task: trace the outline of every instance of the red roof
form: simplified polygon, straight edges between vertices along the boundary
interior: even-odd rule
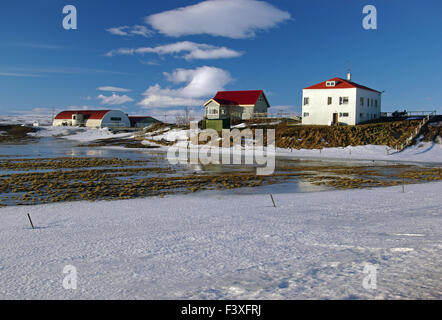
[[[245,91],[219,91],[213,99],[220,104],[225,105],[252,105],[256,104],[257,100],[263,92],[263,90],[249,90]]]
[[[70,110],[68,111],[63,111],[58,114],[55,118],[56,119],[72,119],[72,115],[75,114],[80,114],[84,115],[85,119],[102,119],[106,113],[107,113],[111,110]]]
[[[380,93],[378,91],[370,88],[350,81],[341,78],[335,77],[337,78],[330,79],[326,81],[322,82],[309,87],[303,88],[306,89],[339,89],[354,88],[358,88],[367,90]],[[337,84],[334,86],[326,86],[327,81],[337,81]]]

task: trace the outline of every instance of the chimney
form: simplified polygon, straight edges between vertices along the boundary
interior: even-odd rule
[[[347,75],[347,80],[350,81],[352,80],[351,72],[348,72]]]

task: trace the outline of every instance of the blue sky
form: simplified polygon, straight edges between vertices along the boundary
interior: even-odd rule
[[[281,110],[300,112],[302,88],[337,76],[345,77],[347,62],[350,63],[354,81],[385,92],[383,96],[383,111],[391,111],[397,109],[442,111],[442,2],[438,0],[419,1],[403,0],[362,1],[356,0],[277,0],[269,1],[239,0],[185,1],[150,1],[128,0],[124,1],[84,0],[70,1],[46,0],[36,1],[2,0],[0,6],[0,114],[50,113],[53,107],[57,110],[77,108],[102,109],[121,109],[131,114],[145,114],[157,116],[167,111],[170,115],[188,105],[198,115],[202,109],[201,103],[221,89],[230,90],[264,89],[274,112]],[[62,8],[70,3],[77,8],[77,30],[65,30],[62,25],[63,17]],[[362,8],[369,3],[377,8],[377,30],[364,30]]]

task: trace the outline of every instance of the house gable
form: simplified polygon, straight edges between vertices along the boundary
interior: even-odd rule
[[[341,89],[356,88],[363,89],[379,93],[381,93],[378,91],[370,88],[356,83],[351,81],[336,77],[319,83],[305,88],[303,89],[326,89],[330,90],[335,89]]]

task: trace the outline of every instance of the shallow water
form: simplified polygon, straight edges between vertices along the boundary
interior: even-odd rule
[[[177,172],[173,175],[196,175],[238,173],[256,173],[256,165],[235,165],[213,164],[205,165],[183,164],[173,165],[168,162],[164,151],[157,149],[134,150],[130,149],[98,147],[78,147],[79,142],[53,137],[45,137],[38,140],[23,144],[0,144],[0,159],[29,158],[83,157],[106,158],[116,158],[134,160],[148,160],[146,167],[172,168]],[[360,161],[333,161],[298,159],[277,159],[275,163],[275,173],[281,173],[292,172],[306,166],[311,167],[323,168],[337,166],[341,168],[363,167],[373,171],[379,176],[398,175],[402,167],[398,164],[384,162]],[[245,187],[236,189],[224,190],[202,191],[200,193],[207,193],[247,194],[266,193],[311,192],[333,189],[329,186],[323,185],[318,186],[298,177],[294,177],[280,183],[255,187]],[[8,170],[0,169],[0,174],[20,173],[20,170]],[[39,170],[22,170],[26,172],[48,172],[47,168]],[[327,172],[326,175],[333,175],[333,172]],[[362,175],[355,176],[347,175],[349,177],[361,177]],[[318,175],[325,174],[318,171]],[[83,168],[86,170],[94,168]]]

